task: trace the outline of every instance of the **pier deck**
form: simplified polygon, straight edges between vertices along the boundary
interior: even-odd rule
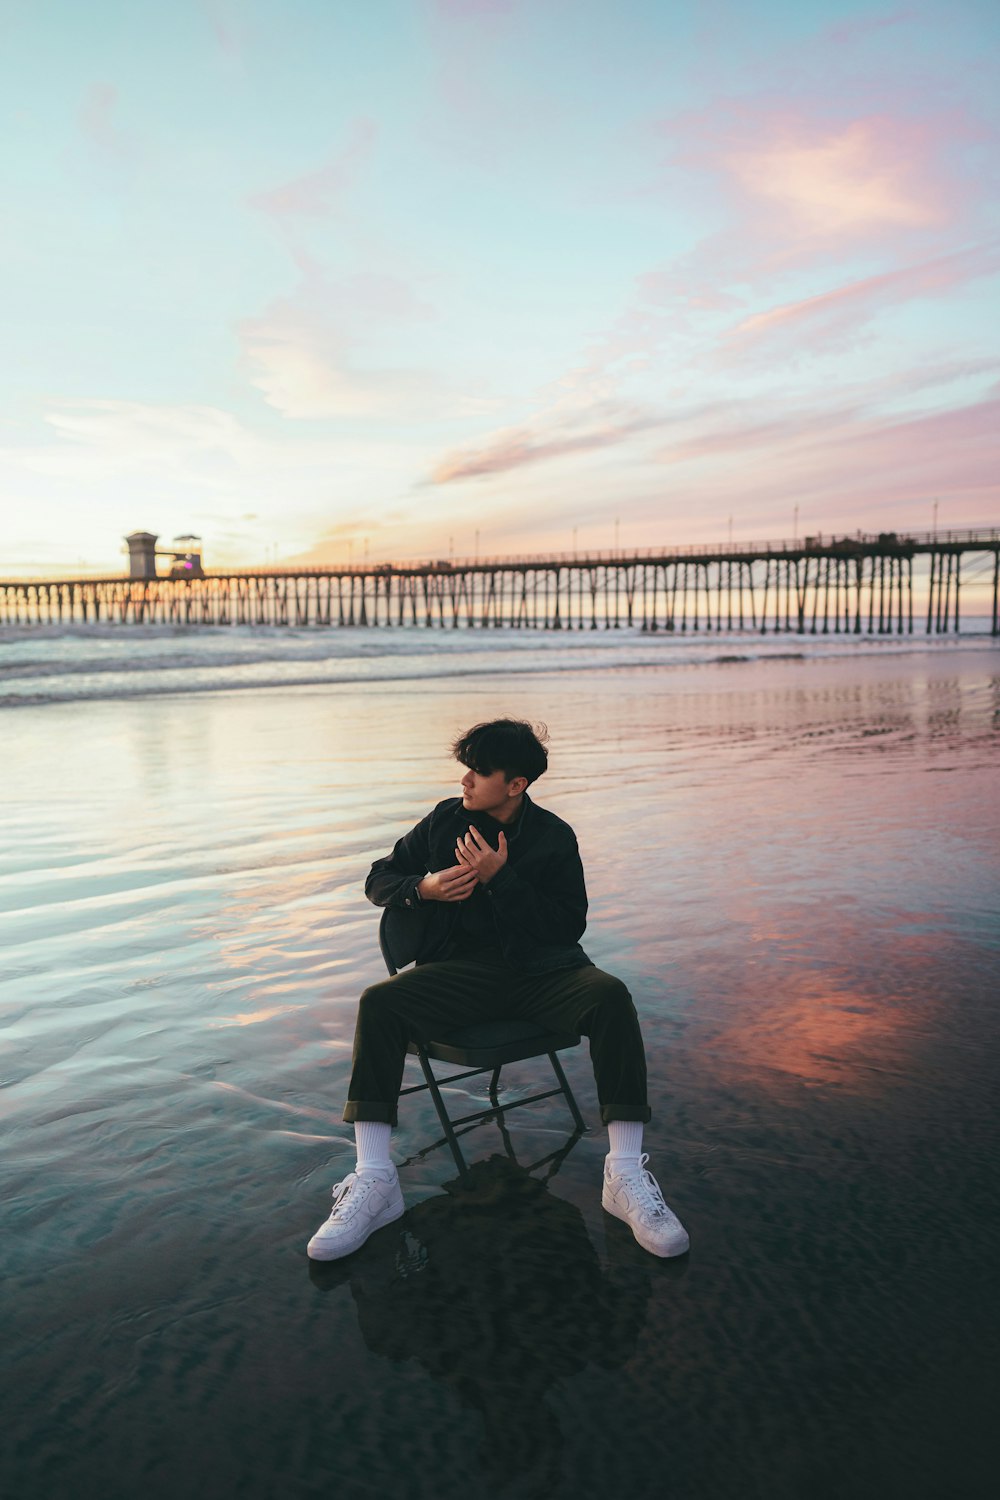
[[[985,607],[995,636],[1000,632],[1000,528],[916,535],[891,533],[787,542],[332,566],[320,569],[275,568],[213,573],[198,579],[89,578],[0,582],[0,624],[164,624],[196,627],[240,624],[281,627],[392,627],[576,629],[640,628],[651,631],[781,631],[817,634],[936,634],[958,631],[971,587]]]

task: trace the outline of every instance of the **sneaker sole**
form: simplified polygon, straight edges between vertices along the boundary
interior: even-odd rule
[[[685,1230],[683,1243],[678,1243],[676,1247],[664,1248],[647,1242],[642,1238],[626,1215],[615,1206],[605,1202],[602,1197],[602,1208],[610,1215],[627,1225],[640,1247],[658,1258],[675,1258],[688,1253],[690,1246],[690,1238]]]
[[[307,1256],[310,1260],[328,1262],[345,1258],[361,1249],[375,1233],[401,1218],[405,1211],[405,1204],[401,1201],[398,1208],[394,1208],[381,1217],[378,1224],[369,1230],[361,1240],[348,1249],[340,1248],[335,1244],[328,1246],[314,1246],[311,1240],[307,1246]]]

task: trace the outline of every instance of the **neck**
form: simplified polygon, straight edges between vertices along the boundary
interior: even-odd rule
[[[489,814],[498,822],[507,826],[516,819],[520,812],[523,805],[524,798],[522,794],[503,808],[494,810]]]

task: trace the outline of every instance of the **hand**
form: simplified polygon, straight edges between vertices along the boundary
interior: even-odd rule
[[[499,847],[495,852],[476,828],[470,827],[468,833],[456,843],[456,856],[460,863],[473,872],[480,883],[485,885],[507,862],[508,853],[506,840],[502,830],[499,835]]]
[[[452,902],[465,900],[470,896],[477,882],[477,873],[464,864],[460,863],[453,867],[425,875],[418,885],[417,889],[422,900]]]

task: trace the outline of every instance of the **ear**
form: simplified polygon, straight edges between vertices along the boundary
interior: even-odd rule
[[[529,784],[526,778],[521,775],[512,779],[508,784],[508,795],[513,796],[519,796],[523,794]]]

